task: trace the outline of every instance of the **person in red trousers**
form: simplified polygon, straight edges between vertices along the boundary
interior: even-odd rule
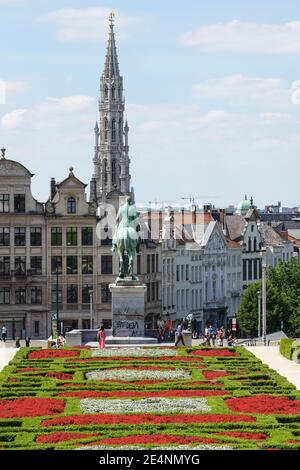
[[[106,337],[106,333],[103,325],[99,328],[98,332],[97,337],[98,335],[99,348],[101,349],[105,348]]]

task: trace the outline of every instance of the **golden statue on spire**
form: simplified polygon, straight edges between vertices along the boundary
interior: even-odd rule
[[[115,13],[113,12],[111,12],[109,16],[110,26],[114,26]]]

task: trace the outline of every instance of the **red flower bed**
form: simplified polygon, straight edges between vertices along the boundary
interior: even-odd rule
[[[228,376],[229,374],[227,372],[223,371],[203,371],[202,373],[205,378],[209,380],[212,380],[221,377]]]
[[[80,351],[64,350],[49,350],[45,349],[47,350],[41,350],[33,351],[29,354],[28,359],[44,359],[63,358],[76,357],[80,355]]]
[[[31,372],[35,372],[39,371],[39,368],[22,368],[24,369],[20,369],[15,372],[19,373]]]
[[[287,397],[282,397],[270,395],[259,395],[248,397],[227,399],[226,403],[230,409],[235,412],[244,412],[262,414],[300,414],[300,400],[292,400]]]
[[[77,439],[86,438],[98,436],[98,434],[90,434],[71,432],[55,432],[45,435],[41,435],[37,437],[36,442],[41,443],[56,443]]]
[[[201,443],[206,444],[217,443],[221,442],[219,440],[211,438],[207,438],[178,436],[165,434],[140,434],[142,435],[137,435],[115,438],[107,438],[93,443],[93,445],[128,445],[151,444],[161,445],[168,444],[177,444],[181,445],[193,443]]]
[[[238,354],[232,351],[225,349],[213,349],[209,350],[200,350],[192,351],[191,354],[194,355],[204,356],[223,357],[229,357],[238,356]]]
[[[228,431],[230,432],[220,432],[216,433],[216,435],[233,437],[242,439],[251,440],[263,440],[268,438],[268,435],[263,433],[259,433],[241,432],[234,432]]]
[[[140,398],[163,397],[199,397],[216,396],[220,396],[229,395],[229,392],[224,391],[220,390],[166,390],[146,392],[132,391],[122,391],[100,392],[88,390],[87,391],[71,392],[63,392],[58,395],[64,397],[87,398],[124,398],[128,397]]]
[[[64,373],[54,372],[48,372],[46,375],[46,377],[50,377],[55,378],[61,380],[69,380],[73,379],[73,374]]]
[[[116,356],[112,357],[95,357],[84,359],[75,359],[71,362],[81,362],[83,363],[96,361],[101,362],[109,361],[126,362],[148,362],[154,359],[153,358],[145,357],[121,357]],[[201,362],[203,359],[199,357],[183,356],[175,356],[173,357],[155,357],[155,361],[162,362],[175,362],[173,361],[180,362]]]
[[[4,399],[0,399],[0,418],[18,418],[49,415],[61,413],[64,411],[64,407],[65,405],[63,400],[46,398],[19,398],[11,400]]]
[[[292,444],[299,444],[300,446],[300,440],[288,440],[287,443]]]
[[[246,415],[202,414],[204,415],[196,414],[159,415],[145,413],[143,414],[132,414],[128,415],[124,414],[96,414],[86,415],[68,416],[46,420],[42,421],[42,426],[55,426],[78,425],[88,425],[101,424],[105,425],[120,424],[130,424],[134,425],[143,424],[162,424],[185,423],[225,423],[256,422],[256,417]]]
[[[62,385],[64,387],[83,387],[83,384],[79,383],[65,383],[63,384],[59,384]]]

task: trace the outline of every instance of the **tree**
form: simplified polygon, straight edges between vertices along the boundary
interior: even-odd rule
[[[280,292],[288,307],[289,313],[289,327],[290,325],[289,333],[295,334],[295,332],[300,330],[300,265],[296,259],[292,258],[289,262],[281,263],[275,268],[268,268],[268,278],[274,287]]]
[[[240,329],[245,336],[258,337],[258,291],[262,292],[262,283],[258,281],[257,283],[251,284],[244,292],[240,306],[237,313],[238,324]],[[282,293],[269,281],[267,281],[267,313],[266,311],[267,319],[267,334],[281,329],[281,321],[290,331],[289,318],[289,307]]]

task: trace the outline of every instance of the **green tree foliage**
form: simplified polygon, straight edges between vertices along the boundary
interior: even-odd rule
[[[238,323],[240,331],[242,331],[243,335],[244,336],[258,337],[258,291],[262,291],[262,284],[260,281],[249,286],[245,291],[243,295],[242,301],[237,313]],[[284,330],[290,332],[291,326],[289,322],[289,308],[285,298],[277,288],[268,280],[267,283],[267,334],[281,329],[281,322],[283,322]]]
[[[290,329],[289,333],[293,334],[300,331],[300,265],[296,259],[292,258],[288,263],[281,263],[275,268],[269,268],[268,273],[268,278],[274,287],[279,291],[287,306],[289,314],[289,321]]]

